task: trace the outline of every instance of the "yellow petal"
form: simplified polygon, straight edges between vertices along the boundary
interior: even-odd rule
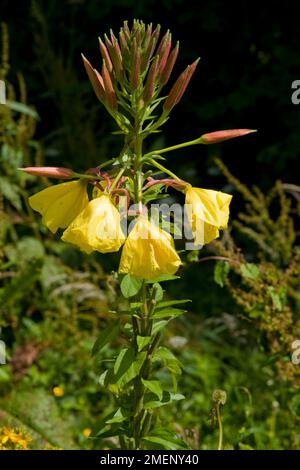
[[[118,251],[124,242],[125,238],[120,225],[120,215],[118,211],[111,201],[109,195],[105,194],[89,202],[85,209],[81,212],[63,234],[62,240],[77,245],[83,251],[90,253],[95,250],[104,253]]]
[[[88,203],[88,197],[86,189],[86,184],[80,180],[67,182],[52,186],[45,189],[34,195],[29,198],[29,203],[32,208],[37,211],[43,216],[42,221],[54,234],[59,228],[66,228],[85,207]]]
[[[140,216],[137,221],[134,227],[130,233],[124,245],[121,258],[119,270],[120,273],[129,273],[134,276],[146,279],[154,279],[166,274],[175,274],[181,264],[181,261],[174,246],[174,241],[170,234],[155,225],[150,223],[148,219],[144,216]]]
[[[228,227],[227,226],[229,215],[229,206],[232,196],[221,192],[197,188],[189,187],[186,192],[186,205],[187,215],[190,222],[196,245],[201,245],[206,244],[219,236],[219,229]]]

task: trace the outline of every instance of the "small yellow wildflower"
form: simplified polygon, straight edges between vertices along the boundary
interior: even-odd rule
[[[64,391],[61,387],[57,386],[55,387],[54,387],[52,391],[55,397],[60,397],[64,396]]]
[[[219,236],[219,229],[227,227],[229,215],[229,207],[232,197],[231,195],[225,193],[212,190],[208,190],[189,186],[186,191],[186,200],[185,200],[188,219],[191,225],[193,236],[196,244],[199,245],[207,244]]]
[[[31,437],[27,434],[21,429],[15,429],[7,427],[0,428],[0,450],[28,450],[28,444],[31,440]]]
[[[128,273],[134,276],[146,279],[154,279],[166,274],[174,274],[178,269],[181,264],[181,261],[174,246],[174,241],[170,234],[153,224],[144,216],[140,216],[125,242],[121,258],[119,270],[120,273]]]
[[[95,250],[104,253],[118,251],[124,242],[125,238],[120,225],[120,215],[117,209],[112,202],[108,194],[103,194],[102,196],[90,201],[84,210],[80,213],[63,234],[62,240],[77,245],[83,252],[90,253]]]
[[[51,232],[55,233],[60,228],[66,228],[87,205],[89,201],[86,189],[86,183],[79,180],[67,182],[51,186],[37,193],[29,198],[29,203],[32,208],[43,216],[42,221],[48,227]]]
[[[92,431],[90,428],[85,428],[83,431],[83,433],[84,437],[88,438],[90,435]]]

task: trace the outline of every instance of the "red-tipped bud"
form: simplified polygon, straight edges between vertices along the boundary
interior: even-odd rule
[[[136,90],[139,84],[141,63],[140,50],[137,43],[136,38],[134,38],[133,43],[133,50],[131,64],[130,83],[134,90]]]
[[[102,70],[102,74],[105,91],[106,96],[108,104],[110,108],[116,110],[118,106],[117,104],[117,100],[116,96],[111,79],[110,75],[106,66],[105,61],[103,61]]]
[[[124,31],[121,29],[119,33],[119,36],[121,48],[122,52],[127,51],[129,51],[128,45],[125,37]]]
[[[147,30],[145,36],[143,46],[145,51],[147,49],[150,43],[152,34],[152,23],[150,23],[147,28]]]
[[[124,21],[123,28],[124,33],[127,41],[130,41],[131,35],[131,34],[130,30],[128,26],[128,22],[126,21]]]
[[[155,60],[153,61],[149,71],[148,74],[146,82],[143,96],[145,103],[149,102],[153,96],[156,80],[158,76],[159,69],[158,64],[159,66],[159,56],[156,56]]]
[[[112,69],[117,79],[120,79],[123,68],[122,61],[122,56],[118,42],[112,31],[111,32],[111,40],[106,36],[108,35],[104,35],[105,41],[112,63]],[[112,71],[108,69],[110,73]]]
[[[162,38],[158,47],[156,54],[162,56],[162,52],[171,36],[169,29]]]
[[[172,72],[178,56],[179,48],[179,43],[178,41],[175,47],[170,54],[164,69],[163,70],[160,79],[161,85],[165,85],[168,81]]]
[[[164,45],[161,49],[159,55],[160,56],[159,71],[160,77],[167,63],[167,61],[169,56],[172,43],[171,39],[171,35],[170,33],[165,41]]]
[[[104,60],[106,64],[108,71],[111,72],[112,70],[112,64],[109,53],[105,45],[102,41],[100,37],[99,38],[99,44],[100,50],[102,57]]]
[[[123,69],[123,60],[121,50],[117,39],[114,35],[112,31],[111,32],[112,47],[111,54],[112,58],[114,67],[114,71],[117,79],[120,79]]]
[[[152,39],[156,40],[155,41],[155,44],[157,44],[160,34],[160,29],[161,29],[160,25],[157,25],[157,26],[152,35]]]
[[[145,51],[142,63],[142,68],[141,66],[142,71],[146,70],[148,68],[150,61],[151,57],[152,58],[156,45],[156,39],[152,37],[148,46]]]
[[[169,111],[177,104],[178,104],[186,89],[188,85],[197,66],[199,59],[197,59],[193,64],[189,65],[179,77],[173,86],[165,102],[164,107],[165,111]]]
[[[184,93],[196,69],[198,63],[200,59],[198,58],[196,61],[187,67],[187,71],[185,79],[182,87],[177,97],[175,105],[176,104],[178,104]]]
[[[26,167],[24,168],[20,168],[18,169],[22,171],[35,176],[41,176],[54,178],[61,179],[69,179],[73,177],[74,172],[70,169],[62,167]]]
[[[199,139],[200,143],[206,144],[206,145],[219,143],[230,139],[246,135],[252,133],[257,132],[257,130],[253,129],[228,129],[230,130],[225,130],[213,132],[202,135]]]
[[[168,111],[169,111],[175,106],[177,97],[179,94],[181,89],[182,89],[187,73],[187,69],[181,73],[181,74],[176,81],[171,89],[171,90],[164,104],[164,109]]]
[[[105,93],[104,84],[101,75],[94,69],[90,63],[85,57],[82,53],[82,57],[84,64],[85,68],[90,80],[96,95],[101,102],[105,102]]]

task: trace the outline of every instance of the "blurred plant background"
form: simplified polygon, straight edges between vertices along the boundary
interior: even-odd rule
[[[220,239],[199,252],[190,252],[186,258],[181,278],[166,286],[171,295],[191,299],[188,315],[173,322],[164,339],[182,363],[184,371],[177,390],[187,398],[164,408],[164,419],[173,423],[176,431],[194,449],[216,449],[219,430],[213,424],[213,391],[219,389],[226,391],[227,401],[221,408],[226,449],[300,449],[300,366],[291,362],[292,342],[300,338],[300,250],[299,245],[300,187],[296,169],[300,145],[300,108],[291,103],[291,83],[298,78],[299,64],[298,18],[291,4],[255,9],[247,0],[231,6],[216,0],[188,7],[185,1],[79,0],[38,0],[19,2],[1,0],[0,78],[6,82],[7,105],[0,105],[0,339],[6,343],[7,365],[0,365],[0,449],[115,448],[114,439],[88,439],[90,432],[110,409],[109,395],[98,384],[102,361],[108,360],[121,347],[122,337],[105,350],[95,363],[90,354],[93,343],[119,302],[119,286],[113,271],[117,268],[117,256],[85,255],[62,243],[45,229],[27,204],[27,196],[51,183],[16,171],[18,167],[39,164],[66,166],[82,171],[118,154],[120,142],[109,119],[95,98],[81,62],[80,52],[85,52],[95,65],[100,59],[96,38],[111,27],[118,30],[123,19],[141,18],[171,29],[174,39],[182,41],[177,73],[198,54],[202,59],[188,92],[152,146],[159,148],[223,128],[259,128],[256,135],[214,146],[180,150],[171,157],[174,170],[200,187],[219,188],[234,195],[230,228]]]

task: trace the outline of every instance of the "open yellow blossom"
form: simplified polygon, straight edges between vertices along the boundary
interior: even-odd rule
[[[43,216],[42,221],[54,234],[59,228],[66,228],[87,205],[89,201],[86,189],[86,184],[80,180],[67,182],[51,186],[37,193],[29,198],[29,203],[32,208]]]
[[[62,240],[77,245],[83,252],[90,253],[95,250],[104,253],[118,251],[124,242],[125,238],[120,225],[120,215],[117,209],[112,202],[108,194],[104,194],[100,197],[96,198],[89,202],[85,209],[79,214],[63,234]]]
[[[187,215],[191,226],[194,239],[196,245],[202,245],[210,242],[219,236],[219,229],[227,227],[229,215],[229,206],[232,196],[225,193],[212,190],[208,190],[189,186],[186,192],[186,201],[185,199]]]
[[[83,433],[84,437],[88,438],[91,434],[92,433],[92,429],[90,428],[85,428],[82,433]]]
[[[166,274],[174,274],[178,269],[181,264],[181,261],[174,246],[174,241],[170,234],[153,224],[144,216],[140,216],[137,221],[134,227],[130,233],[124,245],[121,258],[119,270],[120,273],[128,273],[134,276],[146,279],[155,279]]]
[[[52,391],[53,391],[54,396],[57,397],[62,397],[64,395],[64,391],[61,387],[57,386],[55,386]]]

